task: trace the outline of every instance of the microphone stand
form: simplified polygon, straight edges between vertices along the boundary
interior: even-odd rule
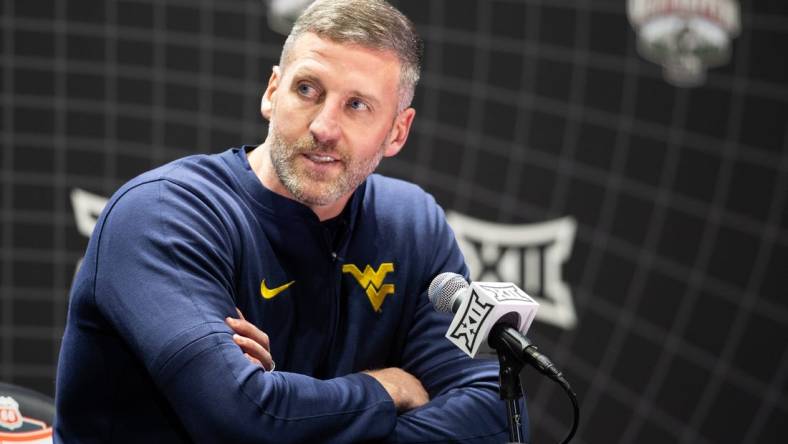
[[[509,443],[523,443],[522,439],[521,409],[519,401],[523,395],[519,375],[526,362],[522,359],[522,351],[526,344],[519,347],[517,343],[519,338],[506,334],[506,324],[496,324],[488,337],[488,344],[496,350],[500,366],[499,378],[500,390],[500,398],[506,401],[508,417],[509,433]]]
[[[519,378],[519,374],[525,364],[529,364],[542,373],[558,383],[564,390],[569,397],[573,407],[573,423],[569,432],[562,442],[562,444],[568,443],[576,432],[579,420],[579,408],[576,395],[563,375],[547,357],[538,352],[536,347],[522,334],[508,324],[499,322],[493,326],[488,336],[488,344],[497,352],[500,365],[499,383],[501,388],[500,397],[507,402],[510,442],[521,443],[522,436],[520,407],[518,400],[523,396]]]

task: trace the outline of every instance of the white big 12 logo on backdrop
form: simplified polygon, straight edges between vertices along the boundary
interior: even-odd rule
[[[472,281],[512,282],[518,285],[540,305],[535,319],[566,329],[573,328],[577,320],[570,287],[562,278],[562,265],[570,256],[576,229],[576,222],[570,216],[540,223],[511,225],[487,222],[454,212],[448,212],[447,219],[454,232],[471,272]]]

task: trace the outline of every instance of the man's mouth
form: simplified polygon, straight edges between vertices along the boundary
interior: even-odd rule
[[[337,159],[327,155],[311,153],[304,153],[305,156],[312,161],[316,163],[325,164],[339,161]]]

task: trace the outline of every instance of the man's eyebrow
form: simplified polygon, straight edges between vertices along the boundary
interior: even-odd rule
[[[293,75],[294,80],[308,80],[315,83],[323,85],[322,83],[317,75],[313,74],[310,70],[303,69],[296,71]]]

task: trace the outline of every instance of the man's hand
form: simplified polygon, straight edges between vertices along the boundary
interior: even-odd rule
[[[401,369],[392,367],[378,370],[370,370],[364,372],[377,380],[384,388],[392,398],[399,413],[420,407],[429,402],[429,396],[420,381],[412,375]]]
[[[240,310],[236,309],[239,315],[239,319],[227,317],[226,321],[236,334],[233,337],[234,342],[240,347],[249,361],[260,366],[269,371],[274,370],[274,363],[270,351],[270,343],[268,335],[246,320]]]

